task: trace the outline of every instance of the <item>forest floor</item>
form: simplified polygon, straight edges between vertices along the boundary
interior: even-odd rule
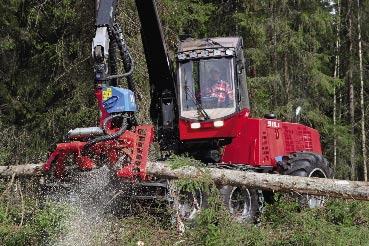
[[[369,203],[365,202],[328,199],[325,208],[317,209],[308,209],[302,208],[295,202],[290,199],[279,199],[273,204],[267,205],[258,224],[242,225],[233,221],[219,204],[209,204],[209,208],[203,211],[197,219],[196,223],[182,235],[169,223],[170,219],[144,211],[137,214],[122,218],[106,211],[109,200],[106,190],[108,179],[106,170],[100,169],[80,177],[77,182],[67,191],[43,193],[40,197],[40,192],[29,192],[31,186],[26,181],[16,180],[7,180],[0,183],[0,245],[131,245],[282,245],[369,245]]]

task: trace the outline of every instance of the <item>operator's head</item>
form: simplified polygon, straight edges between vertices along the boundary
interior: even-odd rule
[[[210,71],[210,75],[212,80],[216,81],[220,80],[220,73],[219,69],[215,68],[212,68]]]

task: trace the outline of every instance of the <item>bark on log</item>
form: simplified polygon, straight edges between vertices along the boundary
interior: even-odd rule
[[[15,176],[23,177],[30,176],[39,176],[43,175],[42,170],[42,164],[25,164],[27,165],[22,165],[4,166],[0,166],[0,177],[13,176],[11,175],[15,174]]]
[[[173,170],[165,163],[155,162],[157,163],[149,163],[147,169],[147,173],[156,176],[160,176],[173,179],[178,178],[197,178],[208,175],[213,179],[215,183],[227,185],[242,186],[274,191],[285,192],[293,192],[301,194],[307,193],[313,195],[336,197],[345,199],[364,200],[369,201],[369,183],[365,182],[317,178],[291,176],[274,174],[248,172],[213,168],[205,168],[187,167]]]
[[[243,186],[253,188],[282,192],[293,192],[301,194],[307,193],[313,195],[335,197],[347,199],[364,200],[369,201],[369,183],[365,182],[341,180],[331,179],[302,177],[272,174],[248,172],[213,168],[197,168],[192,166],[176,169],[172,169],[168,164],[161,162],[149,162],[147,166],[147,174],[170,179],[211,177],[215,183],[223,185]],[[8,166],[0,166],[0,177],[5,176],[11,176],[14,174],[17,176],[38,176],[42,175],[42,164],[28,164],[30,165]]]

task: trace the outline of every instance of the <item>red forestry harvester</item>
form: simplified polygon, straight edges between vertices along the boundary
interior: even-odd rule
[[[322,154],[319,134],[316,130],[300,124],[279,121],[272,113],[260,119],[250,117],[250,110],[246,79],[245,57],[243,51],[243,40],[239,37],[225,37],[207,38],[198,40],[188,39],[179,43],[176,55],[176,71],[172,67],[168,54],[154,0],[135,0],[141,24],[141,33],[148,69],[151,88],[151,119],[156,125],[137,125],[134,114],[136,109],[133,77],[134,63],[126,45],[121,27],[115,21],[117,0],[102,0],[97,2],[96,35],[93,40],[92,53],[95,63],[96,96],[101,114],[100,127],[80,128],[72,130],[68,133],[69,141],[58,145],[44,166],[44,171],[49,172],[54,169],[54,175],[60,178],[65,177],[67,159],[72,158],[80,170],[89,170],[104,165],[109,166],[119,182],[127,184],[134,183],[137,190],[135,197],[145,199],[155,199],[160,194],[166,197],[170,189],[166,180],[146,175],[149,148],[154,138],[159,144],[164,159],[169,153],[187,153],[205,163],[212,163],[214,167],[250,171],[276,173],[298,176],[331,177],[331,168]],[[260,203],[268,194],[262,191],[240,187],[223,186],[219,188],[226,205],[237,220],[246,221],[254,218],[260,209]],[[192,219],[198,210],[204,205],[203,194],[199,192],[187,193],[179,201],[180,215],[186,220]],[[116,50],[120,53],[126,73],[117,75]],[[308,206],[321,206],[323,202],[317,197],[307,197]],[[121,78],[127,78],[128,89],[118,88],[117,80]]]

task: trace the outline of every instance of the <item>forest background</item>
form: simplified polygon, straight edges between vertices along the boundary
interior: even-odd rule
[[[249,61],[248,76],[252,116],[261,118],[266,113],[274,112],[279,119],[291,121],[298,106],[302,107],[300,122],[319,130],[324,152],[335,170],[335,178],[366,180],[366,140],[369,109],[367,103],[369,88],[368,82],[369,54],[369,0],[362,0],[159,0],[158,7],[168,45],[171,51],[175,50],[179,39],[186,37],[243,36],[246,56]],[[93,63],[91,56],[91,42],[95,31],[94,22],[95,0],[0,0],[0,113],[0,165],[35,163],[45,160],[49,151],[71,128],[93,126],[98,122],[98,113],[94,96]],[[297,204],[279,202],[266,208],[261,227],[244,227],[222,218],[222,211],[206,213],[201,217],[198,226],[186,235],[185,243],[234,245],[238,243],[253,245],[319,245],[323,242],[328,245],[359,245],[369,243],[369,208],[367,203],[350,202],[331,200],[323,210],[301,210]],[[0,198],[0,236],[7,245],[36,245],[44,242],[60,232],[59,220],[66,214],[56,206],[38,207],[34,200],[10,202],[4,198],[5,191]],[[140,35],[140,25],[133,0],[119,0],[118,18],[124,29],[125,36],[136,63],[134,78],[140,103],[139,122],[148,122],[149,86],[145,60]],[[119,231],[111,233],[122,239],[113,239],[121,244],[134,245],[145,237],[151,245],[172,244],[182,240],[175,231],[164,229],[146,217],[117,222],[116,229],[124,228],[124,235]],[[6,190],[6,185],[0,184],[0,191]],[[28,211],[23,221],[24,210]],[[125,80],[119,83],[125,87]]]

